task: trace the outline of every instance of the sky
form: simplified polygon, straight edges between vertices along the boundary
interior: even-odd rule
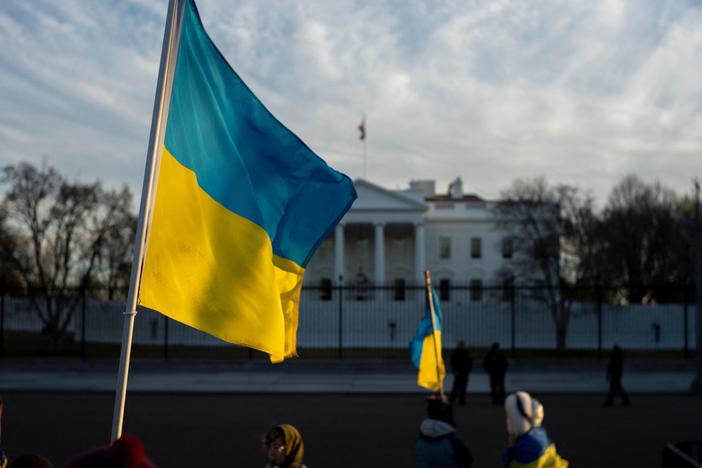
[[[678,0],[471,1],[371,0],[198,0],[204,25],[228,61],[268,108],[332,166],[354,178],[363,177],[363,147],[356,127],[366,114],[367,179],[388,188],[405,188],[411,179],[435,179],[440,192],[458,175],[463,179],[464,191],[494,199],[517,178],[544,176],[552,183],[569,183],[591,191],[601,205],[612,187],[625,175],[634,174],[649,182],[657,180],[681,194],[691,192],[691,178],[702,176],[702,2]],[[102,180],[108,186],[128,185],[140,194],[167,4],[167,0],[1,0],[0,15],[0,165],[46,161],[72,180]]]

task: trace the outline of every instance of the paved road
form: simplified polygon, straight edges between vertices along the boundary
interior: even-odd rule
[[[264,462],[259,435],[273,423],[290,422],[301,429],[306,445],[306,461],[309,467],[414,467],[413,441],[424,412],[423,397],[408,395],[262,395],[134,393],[128,397],[125,431],[143,439],[152,458],[160,467],[262,467]],[[661,450],[666,442],[702,438],[702,398],[688,395],[637,396],[629,408],[603,408],[601,396],[538,395],[545,407],[545,424],[563,456],[570,460],[573,467],[659,467]],[[88,447],[104,443],[109,436],[113,395],[105,393],[4,392],[3,396],[6,406],[3,442],[5,450],[12,455],[27,452],[44,453],[60,466],[69,456]],[[455,409],[458,427],[474,454],[477,467],[498,467],[505,440],[503,409],[489,404],[485,395],[473,395],[466,406]]]
[[[289,361],[281,365],[272,365],[264,361],[237,363],[201,363],[147,361],[135,362],[130,372],[129,390],[144,392],[177,392],[192,393],[203,392],[254,393],[284,392],[293,394],[308,393],[415,394],[423,392],[416,384],[416,371],[405,361],[374,362],[304,361]],[[3,362],[0,368],[0,391],[114,391],[116,379],[116,361],[91,362],[69,361],[50,362],[21,361],[17,362]],[[506,378],[506,388],[513,390],[521,389],[541,393],[555,393],[602,394],[607,388],[602,364],[578,363],[570,366],[566,364],[556,365],[515,365]],[[623,382],[625,388],[632,393],[683,393],[688,391],[695,372],[688,366],[631,366],[625,371]],[[487,376],[479,371],[471,374],[469,389],[470,393],[484,393],[490,391]],[[445,385],[450,388],[453,379],[449,374]]]

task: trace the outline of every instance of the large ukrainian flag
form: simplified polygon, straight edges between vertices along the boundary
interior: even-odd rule
[[[327,236],[357,197],[351,179],[330,167],[268,111],[229,65],[205,31],[193,0],[186,0],[165,138],[160,159],[160,165],[139,295],[139,304],[225,340],[264,351],[276,362],[295,355],[299,300],[304,270],[319,243]]]
[[[417,332],[415,336],[410,343],[410,353],[412,362],[418,370],[418,376],[417,381],[418,385],[433,391],[440,391],[445,375],[445,367],[443,362],[441,345],[442,323],[442,316],[439,301],[435,291],[432,286],[432,297],[434,308],[434,329],[432,329],[431,312],[429,301],[426,299],[425,314],[419,324]],[[433,344],[436,343],[436,352]],[[436,358],[438,353],[438,364]]]

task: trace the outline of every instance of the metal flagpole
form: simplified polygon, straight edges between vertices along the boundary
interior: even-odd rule
[[[444,396],[443,380],[441,377],[439,354],[436,338],[435,311],[434,312],[433,296],[432,292],[430,274],[429,270],[425,270],[425,282],[430,309],[432,332],[432,339],[436,363],[437,378],[440,388],[440,394],[443,400]]]
[[[167,118],[176,59],[182,23],[185,0],[169,0],[154,106],[146,161],[136,239],[128,296],[125,310],[119,370],[115,398],[111,439],[113,441],[121,437],[134,324],[136,314],[139,287],[149,222],[151,217],[152,199],[156,181],[160,150],[164,139],[164,129]]]
[[[366,146],[366,142],[365,137],[362,142],[363,144],[363,178],[368,181],[367,176],[367,159]]]

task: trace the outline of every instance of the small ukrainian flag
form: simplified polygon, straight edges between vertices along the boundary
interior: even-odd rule
[[[431,293],[434,309],[434,324],[432,328],[431,310],[428,298],[426,301],[425,314],[420,323],[416,334],[410,343],[410,353],[412,362],[418,370],[417,382],[419,386],[438,392],[442,390],[445,371],[442,355],[441,341],[442,327],[442,317],[439,300],[433,287]]]

